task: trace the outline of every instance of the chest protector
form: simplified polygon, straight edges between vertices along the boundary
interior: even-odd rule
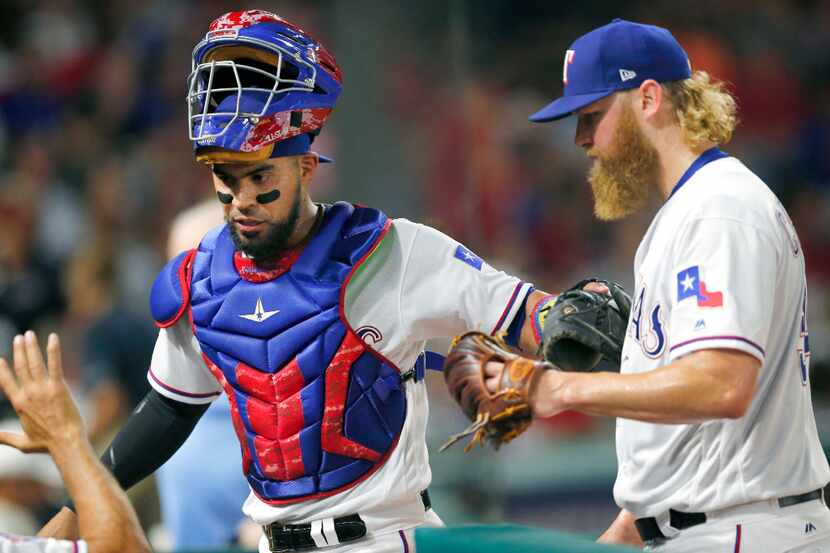
[[[316,235],[296,257],[282,262],[282,266],[262,270],[236,253],[227,225],[208,234],[196,250],[180,255],[167,266],[154,285],[150,303],[159,326],[171,326],[189,306],[193,327],[207,365],[230,398],[233,423],[242,448],[243,470],[252,489],[261,499],[272,504],[286,504],[336,494],[355,485],[380,468],[396,446],[406,416],[406,400],[399,370],[361,340],[344,317],[343,299],[348,280],[381,242],[390,224],[386,216],[377,210],[340,203],[330,206]]]

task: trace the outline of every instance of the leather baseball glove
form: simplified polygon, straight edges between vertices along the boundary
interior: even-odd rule
[[[631,300],[622,287],[615,283],[593,279],[586,279],[559,295],[544,321],[539,354],[558,368],[566,371],[587,372],[594,370],[604,357],[612,367],[619,371],[622,347],[626,334],[631,304]],[[589,282],[603,283],[610,290],[610,295],[588,291],[581,289]]]
[[[469,332],[456,338],[445,362],[444,375],[450,393],[472,423],[466,430],[453,436],[441,447],[440,452],[467,436],[474,435],[464,450],[469,451],[477,444],[489,444],[495,449],[517,437],[529,427],[532,421],[532,412],[529,402],[543,372],[555,368],[549,363],[526,357],[506,344],[502,339],[479,332]],[[485,385],[485,366],[491,361],[503,363],[497,392],[491,394]]]

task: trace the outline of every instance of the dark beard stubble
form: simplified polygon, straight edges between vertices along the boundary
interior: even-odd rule
[[[236,248],[253,259],[265,259],[286,251],[286,243],[295,230],[299,219],[300,203],[300,183],[298,179],[297,186],[298,190],[287,219],[280,223],[267,223],[268,227],[257,236],[250,238],[241,236],[237,228],[230,219],[226,217],[226,222],[230,229],[231,236]]]

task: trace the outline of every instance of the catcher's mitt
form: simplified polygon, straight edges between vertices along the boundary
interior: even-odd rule
[[[546,316],[542,330],[542,339],[539,353],[558,368],[566,371],[587,372],[596,368],[603,357],[619,370],[622,348],[627,328],[631,304],[631,300],[622,287],[612,282],[589,279],[581,282],[558,296],[553,306]],[[587,291],[582,289],[588,282],[600,282],[609,288],[610,295]]]
[[[456,338],[445,362],[444,375],[449,391],[472,423],[466,430],[453,436],[441,447],[442,451],[466,436],[474,435],[464,450],[469,451],[474,445],[488,443],[496,449],[515,438],[528,428],[532,420],[532,413],[529,401],[543,371],[554,368],[551,364],[526,357],[509,346],[500,338],[487,335],[480,332],[469,332]],[[503,363],[497,393],[490,393],[485,386],[485,366],[491,361]]]

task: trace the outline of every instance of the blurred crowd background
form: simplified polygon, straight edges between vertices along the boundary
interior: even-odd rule
[[[575,37],[618,16],[669,27],[688,51],[693,65],[726,81],[738,99],[741,126],[726,150],[742,159],[774,189],[791,213],[806,253],[810,293],[809,317],[814,399],[822,434],[830,438],[830,38],[830,3],[826,0],[617,1],[541,2],[514,0],[327,1],[261,0],[256,6],[219,1],[149,0],[3,0],[0,33],[0,355],[7,355],[13,335],[29,328],[61,332],[66,370],[85,412],[92,437],[101,448],[148,388],[145,377],[155,336],[147,305],[149,286],[165,259],[170,224],[178,213],[212,195],[208,171],[193,160],[186,125],[185,85],[192,48],[216,16],[233,9],[258,8],[277,12],[319,37],[336,56],[344,72],[344,90],[333,116],[315,146],[338,162],[319,169],[312,195],[319,201],[347,200],[379,207],[391,215],[423,221],[447,232],[495,265],[553,292],[589,275],[612,278],[632,288],[632,256],[654,210],[620,223],[602,224],[593,219],[584,155],[573,143],[574,124],[533,125],[526,116],[560,94],[563,52]],[[435,479],[433,503],[448,523],[512,521],[588,533],[599,532],[614,516],[611,489],[614,477],[613,423],[571,414],[535,426],[530,433],[494,456],[483,452],[436,454],[438,444],[465,424],[448,400],[440,377],[431,380],[433,402],[429,432]],[[0,450],[0,531],[30,532],[53,511],[60,484],[49,464]],[[151,482],[135,498],[158,546],[173,543],[161,525]],[[194,466],[193,487],[203,478]]]

